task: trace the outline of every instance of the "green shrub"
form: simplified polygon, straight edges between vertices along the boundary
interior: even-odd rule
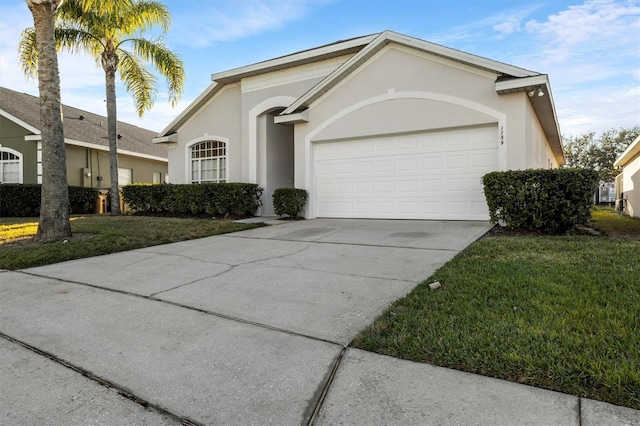
[[[203,184],[162,184],[158,185],[142,184],[127,185],[122,188],[123,199],[128,204],[130,209],[140,212],[146,212],[184,214],[237,215],[254,215],[261,204],[260,197],[262,193],[262,188],[255,184],[239,183],[207,183]]]
[[[294,188],[277,188],[273,194],[273,204],[276,215],[282,216],[287,215],[294,218],[302,211],[305,206],[308,199],[308,194],[306,190]]]
[[[74,186],[69,186],[69,196],[70,214],[87,214],[94,213],[97,199],[98,197],[98,190],[95,188],[80,187]]]
[[[36,217],[40,215],[41,193],[41,184],[2,184],[0,187],[0,216],[5,217]],[[69,196],[69,206],[71,214],[85,214],[94,212],[98,191],[94,188],[87,188],[70,186],[68,190]]]
[[[485,195],[489,209],[490,219],[493,223],[503,222],[506,226],[522,228],[550,234],[563,234],[577,224],[589,222],[590,208],[593,202],[593,196],[598,184],[597,171],[582,169],[566,169],[536,170],[530,169],[487,173],[482,179]]]
[[[2,184],[0,187],[0,216],[5,217],[35,217],[39,216],[41,191],[41,185],[37,184]]]

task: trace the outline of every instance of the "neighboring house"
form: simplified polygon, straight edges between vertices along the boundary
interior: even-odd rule
[[[623,168],[622,173],[616,177],[616,190],[618,199],[616,202],[619,208],[625,207],[623,212],[631,217],[640,218],[640,135],[631,143],[615,162],[614,166]],[[624,200],[622,207],[619,200]]]
[[[396,33],[386,32],[350,39],[212,75],[213,83],[153,141],[169,146],[169,173],[173,183],[236,181],[257,183],[264,188],[262,215],[273,214],[272,193],[276,188],[296,186],[310,192],[305,217],[487,220],[489,216],[481,182],[483,174],[496,170],[556,167],[565,163],[560,134],[548,76]]]
[[[0,183],[21,183],[30,184],[41,183],[42,173],[41,140],[39,115],[40,111],[39,98],[0,87]],[[109,150],[107,134],[107,121],[106,117],[68,106],[62,105],[68,185],[108,189],[110,185]],[[152,143],[152,139],[158,133],[118,121],[118,144],[119,178],[120,184],[152,182],[160,183],[165,179],[168,169],[167,148]]]

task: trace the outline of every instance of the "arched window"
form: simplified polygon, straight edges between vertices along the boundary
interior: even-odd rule
[[[227,173],[226,172],[226,143],[219,141],[205,141],[194,144],[190,148],[191,174],[190,183],[221,182],[226,182]]]
[[[8,148],[0,148],[0,183],[22,183],[22,156],[18,152]]]

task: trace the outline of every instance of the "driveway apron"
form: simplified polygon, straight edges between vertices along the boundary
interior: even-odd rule
[[[460,222],[358,220],[315,220],[291,222],[238,233],[171,244],[14,272],[2,271],[0,280],[0,351],[11,355],[16,374],[5,373],[0,395],[0,421],[19,419],[19,424],[43,424],[40,417],[28,415],[34,404],[17,407],[17,398],[6,383],[22,383],[25,400],[50,400],[50,387],[62,381],[73,387],[68,370],[59,371],[61,364],[75,371],[78,389],[92,388],[102,407],[116,404],[114,423],[129,417],[137,424],[160,424],[154,416],[161,416],[164,421],[203,424],[308,424],[322,400],[350,341],[394,300],[402,296],[491,227],[485,222]],[[89,413],[81,398],[60,406],[56,423],[75,424],[71,413],[65,423],[63,412]],[[30,384],[20,366],[40,371]],[[97,383],[115,389],[117,394],[93,389]],[[40,383],[37,377],[54,377],[53,382]]]

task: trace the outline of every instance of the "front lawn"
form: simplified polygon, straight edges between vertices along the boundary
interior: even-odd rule
[[[404,298],[397,301],[353,342],[355,347],[406,359],[438,365],[509,380],[640,409],[640,253],[640,242],[628,237],[624,239],[588,236],[547,237],[530,235],[487,237],[475,242]],[[594,225],[604,231],[621,217],[599,217],[594,211]],[[428,284],[437,280],[443,285],[439,290],[430,290]],[[637,220],[624,229],[638,229],[636,237],[640,236]]]
[[[38,218],[0,218],[0,269],[13,270],[45,265],[75,259],[95,256],[179,241],[210,236],[253,228],[260,225],[241,224],[226,220],[132,216],[86,215],[71,217],[73,237],[70,241],[48,244],[34,244],[30,240],[37,230]]]

